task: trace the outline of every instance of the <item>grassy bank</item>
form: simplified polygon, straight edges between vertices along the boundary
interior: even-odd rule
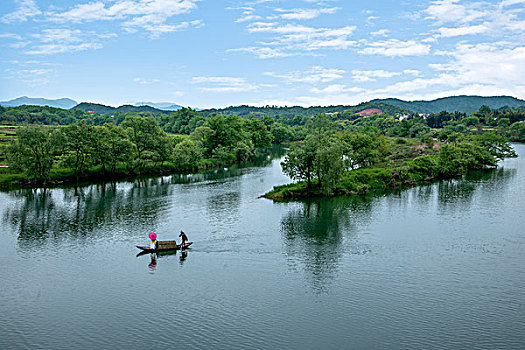
[[[471,170],[494,169],[497,165],[497,158],[481,150],[472,143],[456,146],[448,145],[423,149],[419,151],[419,157],[414,151],[418,146],[400,147],[393,151],[388,161],[370,166],[343,172],[333,188],[327,191],[320,186],[317,179],[313,179],[309,188],[306,181],[301,181],[294,183],[275,187],[262,197],[274,200],[283,200],[299,198],[346,195],[363,195],[427,183],[443,179],[459,177]],[[516,156],[510,153],[509,157]]]
[[[430,182],[445,177],[429,174],[425,171],[419,171],[407,164],[402,167],[378,168],[372,167],[353,170],[345,172],[341,179],[331,191],[327,193],[317,186],[317,181],[314,181],[310,189],[307,188],[307,182],[305,181],[274,187],[272,191],[266,193],[263,197],[274,200],[283,200],[296,198],[319,197],[345,195],[364,195],[401,187],[405,187]]]

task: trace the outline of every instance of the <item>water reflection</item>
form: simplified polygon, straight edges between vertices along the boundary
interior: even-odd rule
[[[150,253],[143,251],[139,252],[136,256],[137,258],[144,256],[149,255],[148,265],[149,273],[154,274],[157,268],[160,259],[166,257],[175,256],[179,254],[179,264],[182,268],[188,256],[189,247],[188,250],[184,250],[179,253],[177,250],[169,251],[165,251]]]
[[[223,220],[233,226],[238,218],[237,211],[240,205],[241,184],[237,180],[229,179],[249,171],[248,167],[269,165],[272,159],[282,156],[284,150],[280,147],[274,147],[271,152],[261,153],[253,161],[194,174],[178,174],[152,178],[142,177],[129,182],[100,183],[79,187],[54,188],[45,192],[40,189],[23,189],[7,192],[15,204],[3,210],[1,219],[17,228],[19,247],[24,250],[39,250],[44,243],[54,244],[67,238],[82,239],[89,237],[91,242],[103,238],[98,234],[103,226],[111,226],[104,230],[104,239],[112,239],[117,232],[124,230],[139,231],[144,232],[158,225],[162,216],[172,208],[175,188],[174,184],[191,183],[201,181],[205,186],[200,187],[208,192],[207,209],[213,220]],[[220,185],[225,180],[231,183],[226,193]]]
[[[295,268],[297,264],[301,264],[306,272],[309,282],[316,293],[327,292],[329,283],[336,275],[343,253],[360,254],[368,253],[369,249],[360,247],[357,241],[357,233],[359,228],[367,223],[370,218],[371,198],[338,197],[330,199],[313,199],[302,202],[289,204],[290,209],[281,220],[281,231],[285,238],[285,250],[291,268]]]
[[[183,265],[188,255],[187,251],[182,251],[179,257],[179,262],[181,266]]]
[[[457,210],[465,211],[472,207],[476,203],[478,199],[486,193],[497,194],[508,189],[508,182],[515,177],[517,173],[517,169],[510,169],[501,167],[496,169],[477,171],[471,171],[462,178],[458,179],[444,180],[437,183],[437,196],[438,210],[442,211]]]
[[[19,247],[26,248],[37,247],[44,241],[68,237],[81,238],[93,236],[93,232],[103,225],[124,225],[135,226],[155,224],[162,213],[166,208],[173,190],[169,183],[160,179],[138,180],[131,184],[99,184],[77,189],[70,188],[49,190],[46,194],[33,190],[21,190],[8,193],[19,200],[19,205],[4,209],[3,221],[11,224],[18,228]],[[112,231],[108,230],[105,234],[105,239],[111,239]]]
[[[150,272],[150,274],[154,274],[155,271],[157,266],[157,257],[156,253],[151,253],[150,256],[150,262],[148,265]]]

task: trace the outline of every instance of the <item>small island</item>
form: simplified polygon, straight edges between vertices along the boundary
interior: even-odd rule
[[[390,120],[391,124],[380,132],[372,126],[389,120],[388,116],[373,118],[358,122],[361,126],[361,130],[351,130],[339,131],[337,126],[326,117],[316,116],[308,126],[308,132],[304,142],[292,146],[281,165],[286,175],[299,182],[275,187],[262,197],[278,201],[299,198],[346,195],[362,195],[444,179],[458,177],[469,171],[496,168],[499,160],[517,156],[501,129],[479,127],[472,130],[467,128],[470,119],[466,118],[458,123],[459,127],[455,132],[451,127],[432,132],[419,124],[404,120],[400,122]],[[415,132],[412,138],[394,136],[403,123]]]

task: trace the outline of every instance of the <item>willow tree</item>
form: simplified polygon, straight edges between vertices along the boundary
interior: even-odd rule
[[[34,180],[39,185],[46,187],[49,180],[55,157],[59,153],[62,142],[62,138],[60,133],[56,128],[40,126],[26,126],[17,128],[17,139],[10,144],[7,151],[7,161],[10,167],[24,172],[30,180]]]
[[[136,161],[134,168],[138,167],[139,168],[143,167],[147,159],[151,158],[159,146],[159,142],[165,140],[164,136],[165,134],[159,126],[157,121],[152,117],[128,116],[123,123],[122,126],[126,129],[129,139],[133,145]]]

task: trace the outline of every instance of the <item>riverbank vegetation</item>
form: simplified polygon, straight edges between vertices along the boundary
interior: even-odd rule
[[[516,155],[506,138],[493,130],[476,133],[461,133],[454,131],[450,134],[435,130],[425,129],[423,125],[409,121],[404,124],[391,119],[391,124],[383,123],[391,117],[382,117],[378,128],[379,118],[373,118],[362,121],[353,129],[341,130],[338,126],[323,116],[318,116],[307,124],[307,135],[303,143],[292,146],[282,163],[283,171],[298,183],[276,187],[264,197],[274,199],[351,194],[363,194],[440,179],[459,176],[470,170],[496,167],[499,160]],[[402,136],[385,136],[385,130],[391,135],[402,134]],[[441,136],[441,141],[432,135]],[[383,130],[382,125],[390,125]]]
[[[96,179],[112,179],[143,174],[157,174],[190,171],[245,160],[271,146],[273,137],[268,127],[260,119],[245,119],[235,116],[216,116],[208,119],[188,135],[169,134],[162,130],[155,118],[128,115],[119,126],[111,122],[100,125],[89,125],[83,120],[63,127],[35,125],[17,127],[16,138],[5,147],[5,160],[10,167],[0,175],[0,181],[5,185],[15,182],[29,185],[46,186],[57,183]]]
[[[293,144],[283,165],[283,170],[300,183],[276,191],[270,197],[280,198],[304,195],[325,195],[343,193],[365,193],[372,190],[461,174],[468,170],[495,166],[497,159],[512,155],[505,138],[515,141],[525,141],[525,107],[494,109],[484,106],[471,114],[443,112],[423,115],[382,105],[383,109],[390,112],[361,117],[354,109],[327,114],[301,115],[301,108],[285,107],[277,109],[283,113],[266,115],[249,113],[242,116],[197,111],[187,108],[164,113],[116,111],[112,114],[91,114],[78,109],[65,110],[58,108],[34,106],[0,107],[0,167],[0,186],[6,187],[14,184],[46,186],[59,183],[111,179],[147,174],[160,174],[191,171],[249,159],[275,143]],[[446,170],[448,164],[456,164]]]

